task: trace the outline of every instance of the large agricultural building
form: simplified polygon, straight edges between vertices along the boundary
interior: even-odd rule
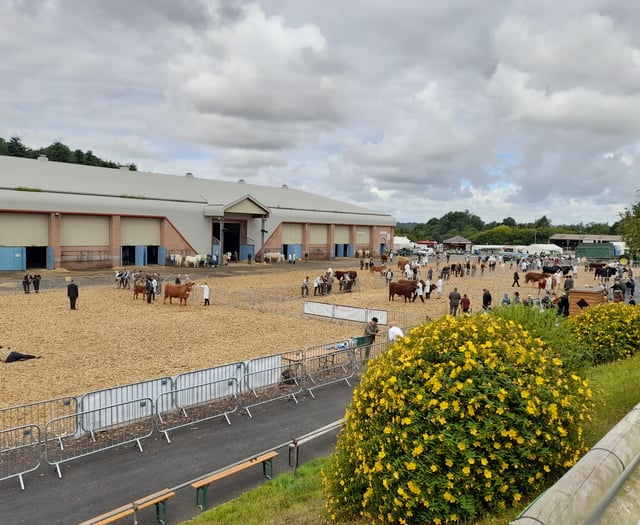
[[[52,162],[43,157],[36,159],[0,156],[0,270],[25,270],[31,268],[47,268],[88,269],[126,266],[169,265],[179,256],[196,255],[232,254],[240,260],[264,261],[266,254],[280,253],[286,257],[321,259],[353,257],[357,250],[368,250],[373,256],[392,248],[396,221],[392,216],[284,186],[272,187],[199,178],[189,173],[180,176]]]

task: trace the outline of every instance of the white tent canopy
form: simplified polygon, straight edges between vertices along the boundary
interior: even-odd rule
[[[563,249],[555,244],[531,244],[527,246],[518,246],[519,251],[527,252],[530,254],[543,254],[541,253],[550,254],[554,254],[563,255]]]
[[[393,244],[394,250],[398,250],[404,248],[411,250],[413,250],[417,247],[416,244],[406,237],[402,236],[394,236],[394,240]]]

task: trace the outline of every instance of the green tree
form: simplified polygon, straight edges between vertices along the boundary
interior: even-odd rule
[[[620,214],[621,218],[621,226],[623,239],[627,246],[631,254],[634,259],[640,256],[640,201],[631,206],[631,208],[627,208]]]
[[[26,146],[22,144],[20,137],[12,137],[7,145],[7,149],[8,155],[12,156],[21,157],[28,157],[29,150]]]
[[[45,148],[42,151],[43,154],[47,155],[48,159],[52,161],[61,162],[71,162],[72,158],[72,154],[70,149],[65,145],[58,141]]]

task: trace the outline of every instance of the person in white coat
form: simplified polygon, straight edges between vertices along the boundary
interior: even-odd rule
[[[201,287],[203,292],[203,298],[204,302],[203,306],[209,306],[210,304],[209,298],[210,296],[210,289],[206,281]]]
[[[437,298],[440,299],[442,295],[443,289],[443,281],[441,277],[437,280],[436,284]]]

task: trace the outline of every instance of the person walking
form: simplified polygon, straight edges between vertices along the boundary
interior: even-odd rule
[[[310,281],[309,276],[306,276],[302,282],[301,287],[301,295],[302,297],[310,295],[309,294],[309,287]]]
[[[462,310],[462,313],[467,314],[471,313],[470,312],[470,300],[467,295],[466,292],[461,299],[460,301],[460,305]]]
[[[436,283],[437,299],[440,299],[442,295],[443,291],[443,281],[442,277],[439,277]]]
[[[70,310],[76,310],[77,308],[76,304],[79,296],[79,292],[78,287],[74,280],[75,279],[71,279],[70,283],[67,287],[67,293],[70,303]]]
[[[457,311],[461,301],[461,296],[456,287],[454,287],[453,291],[449,295],[449,307],[450,305],[449,311],[450,315],[455,316],[457,315]]]
[[[30,292],[30,285],[32,281],[32,279],[31,275],[25,274],[25,275],[22,281],[23,289],[25,294],[29,294]]]
[[[519,275],[518,271],[514,271],[513,278],[513,282],[512,287],[516,286],[520,287],[519,280]]]

